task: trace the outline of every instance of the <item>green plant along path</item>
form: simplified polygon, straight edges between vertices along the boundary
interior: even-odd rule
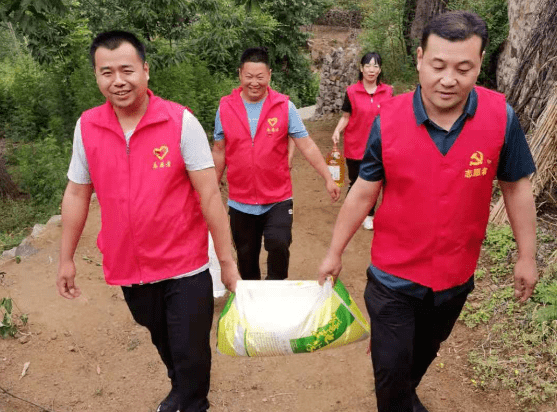
[[[554,402],[557,396],[557,380],[555,374],[557,367],[557,263],[553,256],[553,263],[546,267],[539,269],[543,274],[531,300],[521,306],[514,298],[514,288],[512,280],[512,256],[516,248],[512,233],[508,226],[489,228],[484,245],[484,255],[487,259],[477,271],[481,274],[491,273],[489,278],[481,277],[481,286],[477,285],[461,315],[461,319],[469,328],[475,328],[481,325],[486,331],[485,335],[468,354],[468,359],[472,368],[470,379],[471,384],[485,390],[504,388],[512,390],[516,395],[523,411],[536,410],[536,405],[550,400]],[[549,250],[555,250],[557,242],[554,237],[538,232],[538,243],[542,245],[547,244]]]
[[[0,323],[0,337],[4,339],[8,337],[15,337],[21,327],[27,325],[28,318],[26,314],[23,314],[16,318],[12,313],[13,307],[13,302],[11,298],[2,298],[0,301],[0,317],[2,320]]]

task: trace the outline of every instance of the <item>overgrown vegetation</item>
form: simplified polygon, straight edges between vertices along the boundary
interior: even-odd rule
[[[363,3],[366,3],[366,1],[356,0],[337,0],[335,3],[335,7],[347,10],[355,10],[360,11],[362,10],[364,5]]]
[[[16,199],[0,199],[0,248],[0,252],[17,246],[26,235],[30,234],[28,228],[39,222],[45,222],[54,214],[58,214],[60,201],[66,185],[66,174],[71,151],[71,140],[59,142],[53,136],[46,136],[45,138],[26,143],[20,143],[8,146],[8,160],[11,167],[13,177],[27,196]]]
[[[4,339],[8,337],[12,337],[16,336],[19,331],[27,324],[28,320],[27,314],[21,314],[17,316],[13,313],[13,309],[14,303],[12,299],[4,297],[5,298],[0,299],[0,319],[2,319],[0,322],[0,337]]]
[[[410,24],[407,18],[405,8],[407,0],[366,0],[366,7],[367,12],[364,21],[365,30],[361,37],[364,49],[378,51],[383,59],[383,70],[386,82],[408,84],[417,82],[417,74],[415,68],[415,50],[419,43],[418,39],[412,39],[413,44],[408,45],[404,35],[405,25]],[[495,80],[496,61],[501,46],[508,36],[507,0],[446,0],[448,10],[467,10],[474,11],[486,21],[490,38],[490,42],[487,48],[478,82],[494,89],[496,78]],[[413,51],[413,55],[408,55],[408,49]]]
[[[535,410],[536,405],[545,402],[557,402],[557,262],[554,255],[538,255],[538,261],[542,263],[540,270],[542,275],[532,298],[526,304],[520,304],[515,300],[512,269],[516,253],[516,245],[509,226],[489,228],[484,245],[484,252],[477,273],[485,274],[478,279],[476,288],[470,297],[461,315],[461,319],[469,328],[482,328],[486,332],[482,338],[469,353],[468,359],[472,368],[471,383],[483,391],[503,388],[511,390],[517,395],[517,401],[523,410]],[[549,232],[538,230],[539,250],[556,250],[557,241]],[[551,262],[546,267],[542,262]]]
[[[367,13],[363,23],[365,31],[362,35],[363,50],[376,51],[382,56],[382,61],[384,81],[391,84],[398,83],[410,84],[417,82],[417,76],[412,57],[407,54],[406,43],[403,32],[405,0],[369,0],[368,5],[369,13]]]

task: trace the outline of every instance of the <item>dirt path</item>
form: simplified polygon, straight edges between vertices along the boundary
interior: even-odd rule
[[[133,322],[119,288],[105,286],[101,268],[94,263],[102,261],[95,242],[99,224],[99,207],[94,203],[76,255],[82,297],[75,301],[68,301],[58,296],[54,288],[60,231],[58,226],[49,227],[34,244],[41,252],[17,264],[13,261],[0,263],[0,297],[11,296],[21,311],[29,314],[29,342],[24,344],[12,339],[0,340],[0,387],[19,397],[44,407],[47,411],[152,412],[170,388],[164,368],[146,331]],[[265,411],[335,412],[340,411],[362,412],[375,410],[371,362],[366,353],[366,341],[349,346],[313,354],[266,358],[232,358],[214,353],[212,371],[211,410],[216,412]],[[465,349],[476,336],[460,324],[440,352],[440,357],[430,369],[418,390],[424,404],[433,412],[449,411],[460,412],[519,412],[509,392],[490,393],[476,390],[470,383]],[[314,279],[319,264],[327,248],[333,224],[341,204],[330,204],[320,179],[298,152],[294,161],[294,228],[290,274],[291,279]],[[365,312],[362,295],[365,287],[365,269],[369,262],[369,243],[373,233],[362,230],[358,231],[345,252],[342,279],[360,307]],[[330,147],[330,137],[335,124],[330,121],[307,123],[310,132],[324,154]],[[0,412],[38,412],[42,410],[0,391]],[[216,301],[215,325],[225,301],[222,297]],[[24,362],[31,362],[26,375],[20,379]]]

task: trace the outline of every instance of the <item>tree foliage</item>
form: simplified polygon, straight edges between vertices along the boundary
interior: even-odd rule
[[[192,26],[184,46],[191,50],[195,54],[204,60],[213,73],[227,74],[236,78],[241,52],[248,47],[263,46],[271,43],[278,23],[274,18],[267,14],[256,12],[249,13],[242,7],[235,7],[231,2],[220,2],[216,12],[203,14]]]
[[[146,44],[147,56],[151,69],[151,88],[159,95],[191,107],[207,131],[211,131],[219,99],[237,84],[237,71],[240,54],[247,47],[266,46],[272,56],[273,86],[283,92],[290,93],[297,104],[312,104],[317,94],[317,84],[309,69],[309,60],[304,57],[307,35],[299,32],[299,26],[309,24],[330,4],[331,0],[5,0],[0,3],[0,41],[9,47],[0,48],[0,135],[20,144],[11,156],[10,165],[2,170],[18,170],[13,180],[24,191],[44,203],[55,205],[61,193],[69,154],[66,146],[72,137],[75,123],[81,112],[105,101],[96,86],[94,74],[88,61],[88,49],[93,36],[101,31],[121,29],[133,32]],[[48,180],[52,180],[57,187],[50,187]]]
[[[364,49],[378,51],[383,57],[384,74],[387,80],[392,82],[401,81],[407,83],[416,78],[415,63],[415,52],[421,38],[421,32],[427,22],[432,16],[447,10],[469,10],[475,12],[487,22],[490,38],[478,83],[494,88],[495,82],[496,62],[501,45],[508,36],[508,27],[507,4],[506,0],[369,0],[369,11],[364,21],[365,32],[362,36]]]
[[[269,49],[274,63],[274,80],[285,92],[289,93],[294,100],[298,98],[300,103],[305,105],[314,103],[317,90],[316,83],[311,75],[309,59],[300,51],[306,48],[309,33],[300,31],[301,26],[308,25],[318,18],[325,10],[334,3],[330,0],[260,0],[262,12],[273,16],[279,24],[274,32],[272,42]]]
[[[408,54],[407,44],[404,27],[406,15],[405,12],[405,4],[406,0],[371,0],[369,7],[372,12],[368,13],[364,20],[363,25],[365,30],[362,36],[362,40],[363,46],[366,51],[376,51],[381,55],[383,68],[382,72],[386,82],[394,83],[398,81],[409,83],[416,78],[416,72],[413,64],[412,55]]]
[[[311,23],[333,3],[329,0],[219,0],[217,9],[210,13],[205,13],[199,16],[199,20],[192,24],[187,46],[206,61],[213,72],[224,72],[236,77],[241,51],[249,47],[263,46],[267,48],[271,58],[273,73],[273,84],[279,91],[288,93],[297,104],[314,104],[317,91],[310,69],[310,63],[304,52],[307,47],[308,34],[300,31],[300,27]]]

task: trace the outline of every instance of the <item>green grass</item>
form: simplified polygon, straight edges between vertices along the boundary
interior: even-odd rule
[[[469,328],[482,328],[482,338],[468,354],[468,361],[472,368],[470,378],[471,384],[481,390],[491,390],[508,389],[516,394],[516,402],[523,411],[534,411],[539,404],[557,405],[557,263],[539,268],[541,276],[533,297],[523,305],[514,300],[514,289],[512,271],[513,264],[516,257],[516,246],[509,226],[488,228],[484,247],[483,256],[476,272],[485,275],[477,279],[477,285],[461,314],[460,320]],[[557,243],[554,236],[538,230],[539,253],[543,250],[555,250]],[[552,256],[538,256],[538,261],[547,262],[556,257]]]
[[[19,245],[24,238],[29,235],[33,226],[37,223],[45,223],[51,216],[59,213],[58,207],[49,206],[39,206],[26,199],[10,200],[12,199],[0,199],[0,216],[3,216],[0,220],[0,253],[4,250],[8,250]]]

